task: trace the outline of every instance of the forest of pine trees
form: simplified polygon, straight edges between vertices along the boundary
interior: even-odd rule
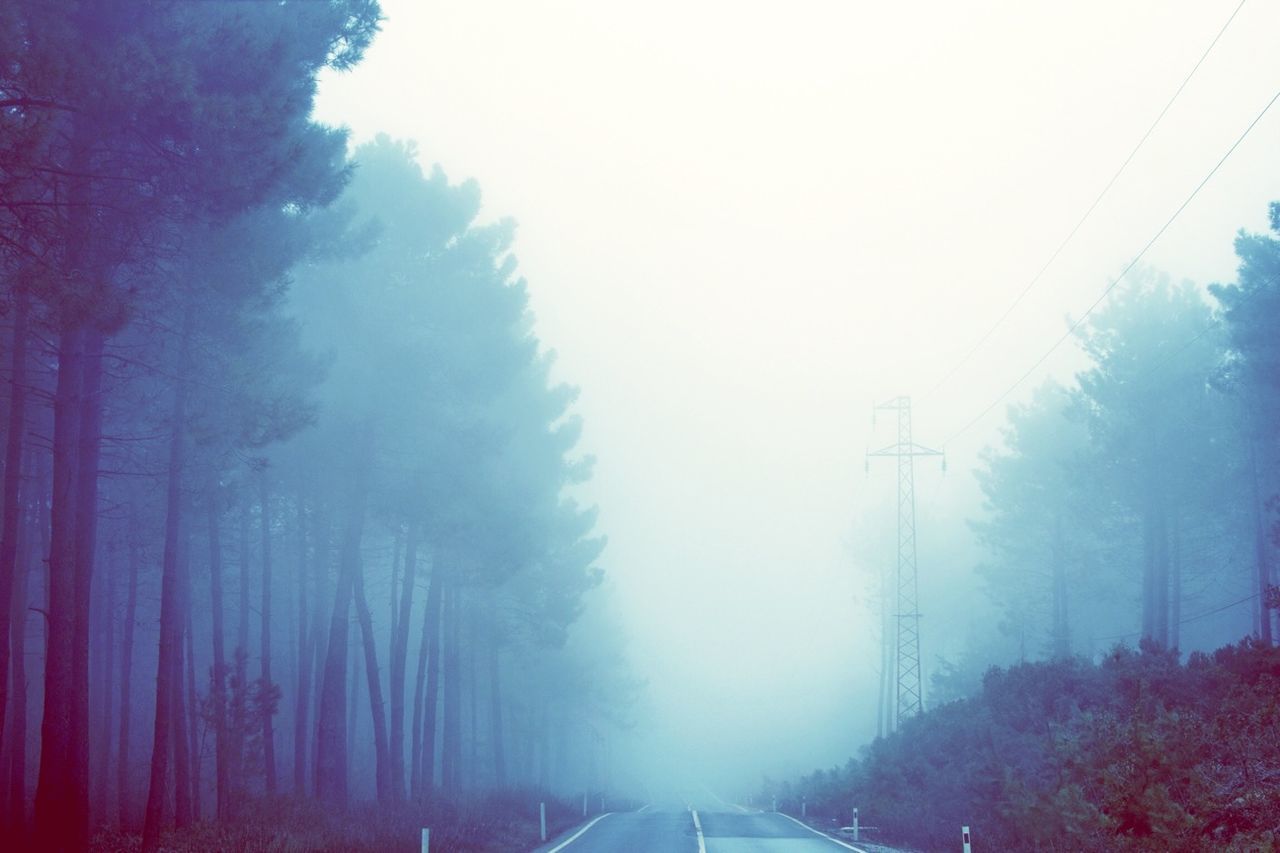
[[[84,850],[100,832],[152,851],[183,827],[242,824],[255,814],[319,802],[309,821],[373,800],[386,815],[431,805],[439,825],[462,820],[467,796],[506,789],[598,790],[604,783],[596,754],[604,730],[625,723],[632,686],[608,614],[586,610],[604,540],[572,490],[591,475],[591,460],[576,450],[575,390],[552,378],[553,354],[536,337],[508,221],[481,221],[479,189],[423,167],[413,146],[383,137],[350,151],[346,133],[311,119],[317,73],[354,66],[380,26],[376,0],[267,4],[30,0],[0,4],[0,409],[4,437],[0,588],[0,820],[5,849]]]

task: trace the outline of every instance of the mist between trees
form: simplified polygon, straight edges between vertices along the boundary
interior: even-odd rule
[[[595,511],[574,501],[574,487],[590,477],[591,460],[576,452],[575,390],[551,379],[552,353],[537,339],[513,255],[511,221],[480,224],[480,189],[421,168],[413,145],[380,138],[349,154],[346,134],[309,119],[318,71],[355,65],[379,26],[373,0],[286,4],[29,1],[0,5],[0,268],[3,279],[3,528],[0,543],[0,788],[5,838],[43,850],[85,850],[99,828],[118,829],[117,842],[156,850],[171,829],[211,819],[227,825],[263,812],[262,797],[289,794],[321,802],[327,817],[367,799],[416,827],[426,802],[443,823],[461,818],[438,805],[484,789],[598,790],[603,783],[602,743],[625,719],[634,688],[602,589]]]
[[[1280,821],[1275,781],[1280,772],[1280,745],[1276,739],[1276,610],[1280,603],[1272,567],[1280,536],[1280,450],[1276,430],[1280,408],[1280,203],[1270,205],[1271,233],[1240,233],[1234,243],[1239,262],[1237,281],[1203,288],[1148,270],[1128,281],[1077,329],[1077,341],[1088,361],[1069,385],[1047,380],[1024,402],[1009,407],[1000,445],[986,449],[975,472],[985,504],[968,519],[979,548],[977,571],[997,619],[972,633],[962,654],[938,662],[926,711],[893,726],[890,667],[880,681],[881,735],[843,766],[764,786],[763,797],[779,797],[783,809],[841,825],[856,804],[880,837],[926,849],[947,849],[961,825],[972,825],[975,846],[1000,850],[1257,850],[1274,846]]]

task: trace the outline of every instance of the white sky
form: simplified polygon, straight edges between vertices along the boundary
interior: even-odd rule
[[[1226,20],[1238,0],[1035,2],[677,2],[384,0],[385,29],[359,69],[323,80],[318,116],[365,139],[379,131],[418,140],[425,161],[481,182],[488,216],[513,216],[521,223],[517,249],[544,343],[560,352],[561,377],[580,386],[586,449],[600,457],[592,492],[611,543],[603,561],[624,604],[636,667],[649,679],[654,722],[675,740],[741,752],[740,766],[774,772],[838,763],[873,732],[874,642],[856,598],[865,581],[854,564],[876,550],[852,534],[863,508],[892,506],[892,471],[862,475],[862,451],[893,440],[885,423],[871,436],[871,402],[905,392],[917,398],[917,440],[937,444],[988,404],[1056,339],[1167,218],[1280,86],[1274,55],[1280,4],[1251,0],[1151,139],[1055,266],[986,347],[934,396],[925,394],[991,324],[1071,228]],[[1265,229],[1267,202],[1280,197],[1278,105],[1149,254],[1150,264],[1201,283],[1232,278],[1234,231]],[[918,475],[925,514],[963,514],[972,503],[971,467],[976,450],[998,434],[999,410],[948,449],[953,473]],[[962,543],[921,543],[922,583],[932,590],[977,588]],[[927,620],[952,604],[938,593],[924,595],[926,657],[963,639]],[[1074,356],[1064,349],[1047,369],[1068,376]]]

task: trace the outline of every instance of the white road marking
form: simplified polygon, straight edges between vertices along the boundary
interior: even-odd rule
[[[692,815],[696,833],[699,853],[706,853],[705,841],[698,814],[696,810],[692,810]]]
[[[868,853],[863,848],[859,848],[832,837],[826,834],[814,829],[808,825],[784,813],[778,812],[774,812],[777,814],[788,819],[809,831],[832,842],[857,853]]]
[[[647,803],[636,811],[639,813],[643,812],[652,806],[651,805]]]
[[[557,846],[546,852],[549,853],[558,853],[563,850],[571,843],[576,840],[589,830],[594,825],[612,813],[606,813],[598,816],[584,826],[576,833]]]

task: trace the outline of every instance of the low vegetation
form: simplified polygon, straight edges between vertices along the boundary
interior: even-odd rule
[[[857,803],[862,822],[877,827],[876,837],[929,850],[954,848],[962,825],[971,825],[975,845],[984,850],[1097,851],[1206,851],[1274,849],[1280,837],[1280,745],[1280,650],[1249,640],[1208,653],[1194,653],[1183,663],[1176,653],[1147,645],[1140,651],[1118,646],[1098,664],[1075,658],[990,669],[978,694],[940,706],[904,724],[898,732],[877,740],[843,768],[818,771],[793,783],[766,786],[765,797],[778,796],[780,810],[799,812],[802,797],[812,818],[844,822]]]

